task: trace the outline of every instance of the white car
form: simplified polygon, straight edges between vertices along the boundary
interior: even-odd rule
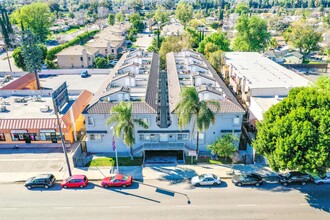
[[[330,173],[327,173],[326,176],[321,177],[319,176],[312,176],[311,179],[314,183],[320,185],[324,183],[330,183]]]
[[[221,184],[221,179],[217,176],[213,174],[201,174],[203,175],[196,176],[191,179],[191,184],[195,186],[213,185],[217,185]]]

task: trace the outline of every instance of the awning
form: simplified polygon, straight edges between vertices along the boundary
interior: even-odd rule
[[[155,133],[153,134],[162,133],[190,133],[189,130],[141,130],[137,132],[140,133]]]
[[[108,132],[105,130],[94,130],[92,131],[86,131],[88,135],[89,134],[105,134]]]

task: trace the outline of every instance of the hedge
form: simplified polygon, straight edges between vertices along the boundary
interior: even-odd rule
[[[87,42],[90,39],[97,33],[100,31],[98,30],[94,30],[92,31],[83,33],[72,40],[68,42],[58,46],[52,48],[48,51],[47,56],[47,60],[53,60],[56,58],[56,54],[69,47],[72,46],[79,44],[83,44]]]

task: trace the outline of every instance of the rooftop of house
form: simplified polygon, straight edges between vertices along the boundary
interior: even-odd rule
[[[137,51],[125,53],[121,58],[116,65],[110,72],[110,74],[96,93],[94,97],[89,104],[89,106],[85,111],[85,113],[101,113],[103,108],[98,106],[113,106],[120,101],[118,97],[112,96],[115,94],[121,94],[123,101],[126,100],[133,102],[133,108],[140,109],[136,112],[142,113],[146,112],[155,113],[157,109],[156,97],[157,95],[157,84],[159,72],[159,55],[155,53],[150,53],[139,50],[135,50]],[[106,112],[110,112],[108,108]],[[136,104],[139,107],[134,107]],[[134,80],[133,84],[131,80]]]
[[[97,49],[90,47],[78,45],[73,46],[69,47],[58,53],[55,55],[82,55],[84,49],[87,53],[89,55],[93,55],[97,53],[98,51]]]
[[[225,61],[227,65],[233,66],[235,74],[241,78],[246,78],[250,88],[269,88],[280,87],[289,88],[296,87],[305,86],[309,85],[309,81],[292,71],[282,66],[271,60],[265,56],[256,52],[227,52],[225,55]]]
[[[173,112],[176,106],[180,99],[180,92],[182,87],[194,86],[197,87],[197,91],[200,95],[202,93],[215,94],[211,97],[217,97],[216,100],[220,101],[222,106],[220,112],[224,111],[239,112],[244,112],[242,107],[213,68],[202,54],[189,50],[184,50],[177,53],[170,53],[166,54],[169,94],[169,102],[170,112]],[[198,77],[201,79],[199,83],[196,79]]]

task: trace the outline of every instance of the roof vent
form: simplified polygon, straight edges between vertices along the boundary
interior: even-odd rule
[[[41,107],[40,110],[40,111],[46,113],[44,112],[48,112],[50,108],[49,105],[45,105]]]

